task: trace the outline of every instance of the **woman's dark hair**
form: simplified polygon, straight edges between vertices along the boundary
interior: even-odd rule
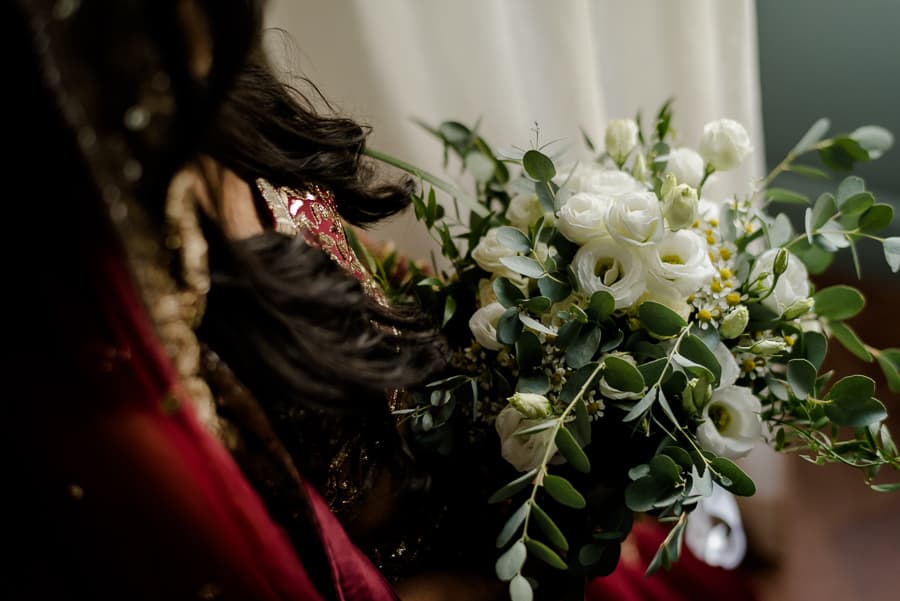
[[[361,157],[369,129],[348,118],[318,112],[310,99],[299,90],[279,81],[265,61],[257,54],[244,67],[233,82],[220,110],[217,127],[211,132],[205,152],[247,181],[263,176],[276,186],[302,187],[311,182],[326,186],[334,193],[340,214],[348,222],[358,225],[369,224],[394,214],[408,206],[415,183],[408,177],[388,182],[376,182],[374,170]],[[330,112],[331,108],[311,81],[303,80]]]

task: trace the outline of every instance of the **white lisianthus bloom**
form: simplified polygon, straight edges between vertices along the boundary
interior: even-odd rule
[[[501,441],[501,456],[519,472],[525,472],[539,466],[550,445],[550,457],[556,452],[556,446],[554,440],[555,429],[551,428],[525,436],[513,436],[516,432],[541,423],[545,419],[528,419],[517,409],[511,405],[504,408],[497,416],[495,420],[495,427]]]
[[[502,349],[504,345],[497,340],[497,332],[496,328],[500,318],[506,310],[499,302],[495,302],[477,310],[470,319],[469,324],[470,329],[477,342],[483,347],[492,350],[498,350]]]
[[[472,256],[476,263],[484,270],[494,274],[510,278],[517,281],[521,279],[519,275],[501,263],[500,258],[505,257],[514,256],[518,253],[501,243],[498,237],[499,228],[492,228],[482,237],[478,244],[472,251]]]
[[[666,165],[665,173],[673,175],[679,184],[686,184],[694,188],[698,187],[703,178],[704,172],[704,163],[703,158],[694,150],[687,148],[677,148],[670,151],[669,158]]]
[[[594,194],[610,196],[627,192],[646,190],[646,186],[627,173],[619,170],[607,168],[594,164],[580,164],[560,171],[554,179],[555,183],[574,193],[589,192]]]
[[[559,230],[567,239],[578,244],[583,244],[592,238],[606,234],[605,218],[610,205],[610,200],[608,196],[585,192],[581,192],[572,195],[559,210],[557,225]]]
[[[745,387],[732,385],[718,388],[713,392],[711,400],[702,410],[703,421],[698,427],[696,433],[697,438],[703,448],[718,455],[733,459],[739,458],[747,454],[762,438],[761,403],[751,390]]]
[[[700,144],[700,153],[704,160],[713,166],[716,170],[725,171],[733,169],[741,163],[752,150],[749,136],[744,126],[737,122],[729,119],[721,119],[705,124]]]
[[[606,218],[606,226],[609,233],[617,241],[636,246],[644,246],[653,244],[661,240],[664,230],[660,202],[654,194],[648,191],[641,191],[622,194],[615,196],[609,207]]]
[[[605,137],[605,145],[607,153],[611,156],[616,163],[621,164],[638,143],[638,127],[635,121],[630,119],[611,120],[606,128]]]
[[[685,297],[696,292],[715,275],[715,271],[709,257],[706,241],[692,230],[681,230],[676,232],[666,232],[659,244],[642,250],[646,254],[649,272],[663,284],[672,287]]]
[[[721,368],[721,372],[719,388],[726,388],[734,385],[741,373],[740,368],[730,349],[723,343],[719,343],[712,352]]]
[[[549,416],[552,411],[552,406],[550,402],[547,398],[539,394],[517,392],[508,399],[510,405],[514,407],[525,417],[531,419],[543,418]]]
[[[805,265],[796,257],[788,252],[788,261],[786,270],[779,278],[772,293],[760,303],[779,315],[783,313],[796,302],[810,297],[809,277]],[[769,274],[756,286],[755,290],[765,292],[771,288],[774,278],[773,272],[774,262],[779,250],[778,248],[767,250],[759,256],[752,269],[748,281],[752,283],[764,272]]]
[[[616,309],[630,308],[646,289],[646,270],[643,260],[635,248],[619,243],[607,237],[593,239],[577,251],[571,265],[581,291],[589,296],[598,291],[603,290],[610,293],[614,297]]]
[[[719,219],[721,210],[721,204],[706,198],[701,198],[698,203],[698,216],[708,222]]]
[[[543,216],[552,223],[554,218],[552,212],[544,212],[539,200],[535,194],[519,194],[512,198],[506,213],[507,218],[513,226],[518,228],[523,231],[528,231],[528,228],[535,223]]]

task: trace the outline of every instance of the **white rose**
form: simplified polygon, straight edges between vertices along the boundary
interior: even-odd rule
[[[794,254],[788,253],[787,269],[779,278],[774,290],[761,304],[779,315],[799,300],[810,297],[809,277],[805,266]],[[759,256],[752,270],[748,281],[753,282],[764,272],[769,273],[757,286],[756,290],[764,292],[770,290],[774,278],[773,271],[773,265],[779,249],[769,249]]]
[[[750,389],[739,386],[727,386],[715,390],[709,403],[703,408],[702,415],[704,421],[698,426],[696,434],[698,440],[703,448],[718,455],[733,459],[746,455],[762,438],[762,428],[760,416],[761,404],[759,400]]]
[[[593,239],[577,251],[571,265],[581,291],[589,296],[600,289],[609,292],[615,300],[615,309],[630,308],[634,303],[646,290],[646,270],[642,259],[635,248],[619,243],[607,237]]]
[[[637,246],[643,246],[655,243],[661,239],[664,229],[662,218],[660,203],[656,196],[648,191],[623,193],[614,197],[606,215],[606,226],[610,235],[618,241]]]
[[[643,250],[647,258],[649,272],[664,285],[672,287],[685,297],[696,292],[715,275],[715,271],[709,257],[706,241],[692,230],[680,230],[676,232],[666,232],[659,244]]]
[[[616,163],[621,165],[630,153],[638,143],[638,126],[634,120],[627,119],[610,121],[606,128],[605,139],[606,150]]]
[[[606,168],[595,164],[579,164],[573,167],[561,171],[554,180],[560,187],[565,183],[565,188],[573,193],[588,192],[595,194],[609,196],[628,192],[645,190],[647,188],[633,177],[627,173],[619,170]]]
[[[556,447],[553,437],[556,429],[550,428],[533,434],[522,436],[513,436],[518,431],[538,424],[546,420],[540,419],[526,419],[514,406],[506,406],[497,416],[495,420],[495,427],[501,441],[501,456],[519,472],[525,472],[538,466],[547,452],[548,446],[552,447],[550,451],[551,457],[556,451]]]
[[[525,231],[543,216],[552,223],[553,219],[553,215],[551,212],[545,213],[536,195],[532,194],[519,194],[512,198],[506,213],[507,218],[513,226]]]
[[[700,144],[700,153],[705,161],[713,166],[716,170],[725,171],[735,168],[741,163],[752,150],[748,133],[742,124],[729,119],[720,119],[705,125]]]
[[[478,343],[483,347],[492,350],[498,350],[502,349],[504,345],[497,341],[497,325],[500,318],[506,310],[499,302],[495,302],[477,310],[472,316],[469,321],[469,326],[472,333]]]
[[[606,234],[605,218],[610,205],[610,200],[608,196],[585,192],[581,192],[572,195],[559,210],[557,226],[561,234],[572,242],[583,244],[592,238]]]
[[[472,257],[480,267],[486,271],[515,280],[521,279],[519,275],[501,263],[499,258],[517,255],[516,251],[505,246],[498,238],[498,228],[492,228],[482,237],[478,244],[472,251]]]
[[[704,162],[702,157],[694,150],[687,148],[677,148],[670,151],[669,157],[666,166],[665,173],[673,175],[679,184],[686,184],[694,188],[698,187],[704,175]]]

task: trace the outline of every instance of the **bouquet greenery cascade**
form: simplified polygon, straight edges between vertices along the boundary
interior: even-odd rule
[[[867,347],[844,321],[863,310],[863,295],[845,284],[815,291],[808,274],[823,272],[838,249],[850,249],[858,267],[857,244],[879,242],[893,273],[900,269],[900,238],[878,236],[892,222],[892,206],[878,203],[860,178],[851,176],[815,200],[771,184],[783,171],[830,179],[830,172],[795,161],[814,151],[831,171],[850,170],[856,162],[876,158],[892,146],[892,134],[873,125],[827,139],[828,120],[817,121],[777,168],[743,197],[707,198],[704,187],[712,174],[734,168],[752,151],[746,130],[727,118],[706,124],[698,151],[673,145],[669,102],[657,114],[649,135],[638,119],[611,121],[605,132],[605,151],[597,154],[588,136],[584,140],[596,158],[589,163],[561,166],[535,138],[532,149],[499,157],[475,130],[450,121],[431,131],[474,179],[474,196],[406,163],[373,151],[373,156],[412,172],[433,186],[414,200],[416,215],[439,244],[451,270],[410,270],[402,284],[388,279],[392,258],[372,266],[392,295],[414,299],[440,322],[452,348],[452,373],[415,394],[416,406],[398,412],[424,441],[452,455],[454,432],[489,440],[507,467],[495,471],[494,493],[484,503],[502,504],[506,521],[497,531],[496,575],[508,583],[512,601],[529,601],[537,584],[529,559],[583,577],[611,572],[636,513],[647,513],[673,525],[647,572],[668,566],[677,559],[691,512],[716,486],[744,497],[755,493],[754,481],[734,462],[763,441],[816,463],[839,462],[861,468],[872,489],[897,490],[898,483],[874,484],[880,467],[900,468],[897,449],[883,421],[887,414],[871,379],[857,374],[834,381],[831,372],[821,373],[830,336],[867,361],[878,361],[892,390],[900,390],[900,350]],[[769,212],[774,203],[807,204],[804,231],[796,232],[785,215]],[[445,211],[436,201],[435,187],[451,194],[453,210]]]

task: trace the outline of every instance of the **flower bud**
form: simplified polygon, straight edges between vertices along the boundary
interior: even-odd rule
[[[726,339],[734,339],[741,335],[747,327],[749,320],[749,311],[745,305],[738,305],[723,318],[719,331],[720,335]]]
[[[795,319],[809,312],[814,307],[814,300],[811,298],[804,298],[796,301],[787,308],[782,316],[782,319],[789,320]]]
[[[670,230],[675,231],[692,226],[696,218],[699,199],[695,189],[685,184],[679,184],[674,186],[665,184],[676,179],[669,173],[662,188],[667,188],[663,201],[663,213]]]
[[[787,270],[789,259],[789,251],[783,248],[778,250],[773,263],[773,273],[777,276],[783,274]]]
[[[639,181],[646,181],[650,172],[647,165],[646,159],[643,153],[639,152],[635,157],[634,163],[632,167],[632,176]]]
[[[552,407],[549,400],[542,395],[538,394],[517,392],[512,396],[508,398],[509,403],[521,414],[528,419],[536,419],[549,416],[552,411]]]
[[[623,120],[614,120],[610,121],[607,127],[605,135],[605,141],[606,151],[618,165],[622,164],[630,153],[638,143],[638,127],[635,121],[628,119]]]
[[[712,387],[705,377],[700,378],[692,378],[685,387],[682,393],[682,404],[685,410],[691,414],[698,414],[709,401],[712,395]]]
[[[781,353],[787,349],[787,344],[782,340],[767,339],[757,342],[752,345],[750,349],[751,353],[762,356],[771,356]]]

